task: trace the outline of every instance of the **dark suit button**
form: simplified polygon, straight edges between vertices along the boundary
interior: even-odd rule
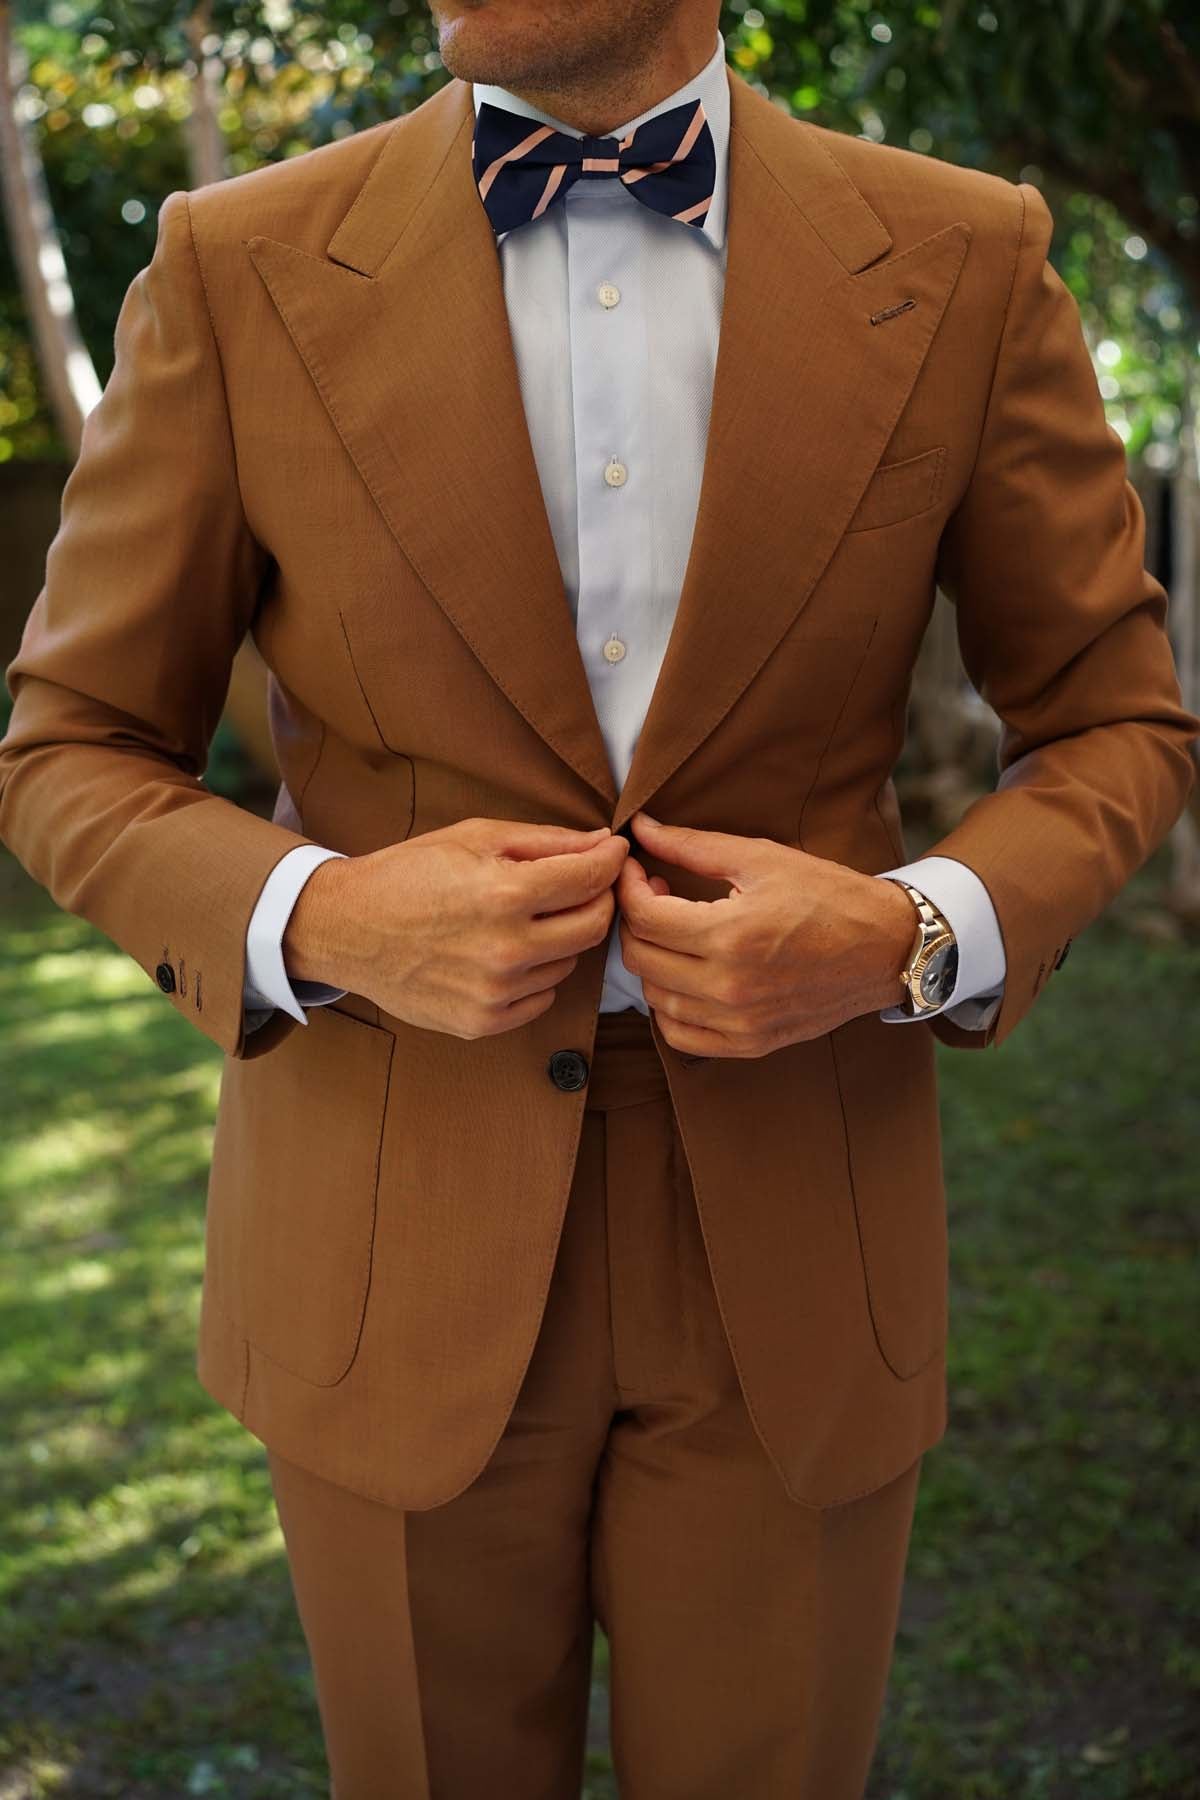
[[[174,992],[176,987],[176,980],[174,970],[168,962],[162,962],[156,967],[155,978],[161,990],[168,994]]]
[[[1066,960],[1068,954],[1073,940],[1068,939],[1061,951],[1056,961],[1055,966],[1056,970],[1061,969]]]
[[[553,1053],[549,1059],[548,1070],[551,1079],[560,1090],[569,1092],[581,1089],[588,1079],[588,1063],[583,1054],[576,1050],[562,1049]]]

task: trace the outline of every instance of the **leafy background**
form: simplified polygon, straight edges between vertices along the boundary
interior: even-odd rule
[[[1053,257],[1077,299],[1100,362],[1110,415],[1131,453],[1164,470],[1175,466],[1186,386],[1194,381],[1200,316],[1200,8],[1157,0],[1036,0],[871,6],[856,0],[767,0],[724,7],[721,22],[733,65],[794,112],[827,125],[1043,186],[1056,217]],[[190,184],[185,130],[198,65],[220,84],[219,121],[234,174],[302,151],[417,104],[445,80],[429,15],[419,0],[275,0],[201,8],[126,0],[99,7],[76,0],[23,0],[15,14],[29,67],[18,103],[37,130],[84,335],[103,380],[111,363],[112,326],[127,283],[152,252],[158,206],[169,191]],[[62,454],[40,393],[7,250],[0,248],[0,459]]]

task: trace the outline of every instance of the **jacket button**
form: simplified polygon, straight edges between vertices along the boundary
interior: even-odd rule
[[[162,962],[156,967],[155,978],[161,990],[168,994],[174,992],[176,987],[176,980],[174,970],[168,962]]]
[[[562,1091],[577,1091],[585,1085],[588,1078],[588,1063],[583,1054],[576,1050],[563,1049],[554,1052],[549,1059],[548,1072],[552,1081]]]

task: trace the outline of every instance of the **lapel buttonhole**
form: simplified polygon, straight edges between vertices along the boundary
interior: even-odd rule
[[[870,316],[870,322],[873,326],[892,318],[916,306],[916,299],[911,297],[896,305],[883,310]]]

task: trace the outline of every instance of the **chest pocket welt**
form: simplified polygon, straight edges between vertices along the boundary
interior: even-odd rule
[[[923,512],[935,505],[941,493],[947,452],[945,446],[937,446],[915,456],[879,466],[871,479],[847,528],[848,532],[857,532],[894,524]]]

